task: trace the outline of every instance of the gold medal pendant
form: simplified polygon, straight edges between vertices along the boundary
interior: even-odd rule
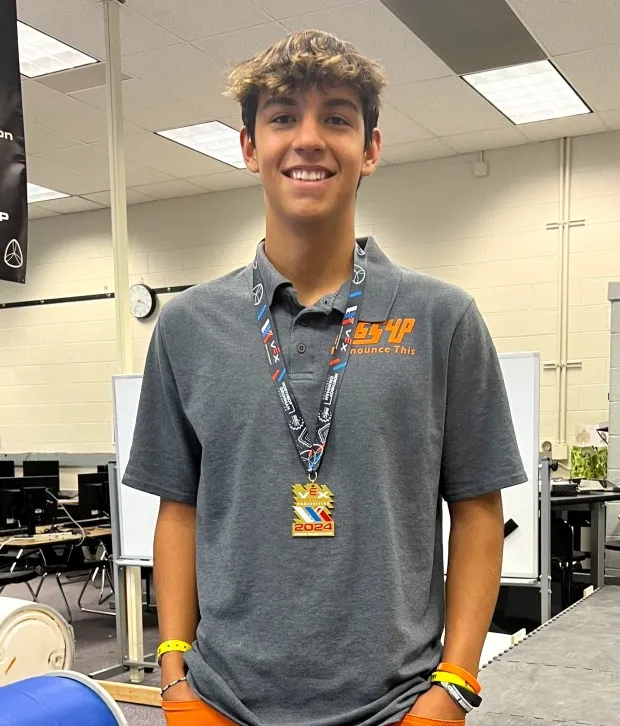
[[[294,518],[292,526],[292,537],[326,537],[335,535],[335,523],[332,516],[332,511],[334,507],[334,495],[326,485],[321,485],[315,482],[304,484],[297,483],[292,486]]]

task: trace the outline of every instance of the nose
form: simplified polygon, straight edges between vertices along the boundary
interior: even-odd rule
[[[322,137],[320,121],[310,115],[304,115],[296,127],[297,132],[294,144],[296,152],[309,152],[322,151],[325,147],[325,143]]]

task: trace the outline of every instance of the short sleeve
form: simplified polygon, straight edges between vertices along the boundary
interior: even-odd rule
[[[505,386],[496,349],[485,322],[473,299],[456,327],[450,346],[447,376],[447,392],[440,486],[442,496],[449,502],[471,498],[527,481],[517,444]]]
[[[133,441],[129,460],[123,480],[126,485],[158,496],[166,500],[195,504],[200,472],[201,448],[194,430],[185,413],[166,346],[161,317],[155,328],[148,351],[145,367]]]

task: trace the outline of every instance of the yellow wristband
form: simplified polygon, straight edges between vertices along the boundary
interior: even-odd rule
[[[160,663],[162,655],[169,652],[181,652],[183,653],[191,650],[192,646],[188,642],[177,640],[167,640],[160,644],[157,650],[157,662]]]
[[[475,690],[463,679],[453,674],[445,672],[437,672],[439,671],[433,673],[430,679],[431,683],[441,683],[439,682],[451,683],[465,688],[474,694]]]

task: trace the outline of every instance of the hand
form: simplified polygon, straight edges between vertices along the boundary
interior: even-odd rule
[[[162,698],[163,701],[196,701],[200,700],[191,687],[186,681],[184,681],[168,689],[164,694]]]
[[[464,711],[440,685],[433,685],[428,691],[418,698],[413,707],[409,713],[416,716],[427,718],[442,720],[464,720],[466,715]]]

